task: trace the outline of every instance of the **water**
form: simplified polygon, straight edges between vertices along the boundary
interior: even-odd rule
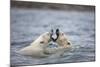
[[[11,8],[11,64],[14,65],[28,65],[45,64],[64,63],[81,62],[94,61],[95,59],[95,12],[90,10],[91,11],[85,10],[86,11],[70,10],[56,10],[42,9],[38,9],[16,8]],[[52,57],[45,58],[41,58],[37,59],[37,58],[28,57],[18,54],[17,51],[26,46],[27,46],[38,37],[38,36],[47,31],[51,31],[50,30],[52,26],[53,29],[58,28],[66,34],[71,42],[73,47],[73,50],[69,51],[70,52],[65,52],[63,56],[60,56],[60,57],[56,55]]]

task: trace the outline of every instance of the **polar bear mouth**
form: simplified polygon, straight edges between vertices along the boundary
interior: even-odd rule
[[[56,35],[53,34],[53,28],[51,31],[51,40],[55,42],[58,38],[59,36],[59,29],[56,29]]]

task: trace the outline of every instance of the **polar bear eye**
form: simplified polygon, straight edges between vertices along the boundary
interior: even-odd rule
[[[42,43],[44,43],[44,41],[39,42]]]
[[[66,43],[69,45],[70,45],[70,42]]]

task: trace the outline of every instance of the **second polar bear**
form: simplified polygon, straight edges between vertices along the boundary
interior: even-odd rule
[[[69,42],[68,38],[64,33],[59,31],[59,29],[57,29],[56,32],[57,38],[56,39],[56,43],[60,44],[58,45],[64,48],[69,48],[71,45],[70,40]]]
[[[24,55],[29,55],[35,57],[47,57],[48,55],[44,53],[45,49],[48,45],[49,41],[50,43],[51,38],[49,37],[51,37],[51,33],[49,32],[45,32],[47,33],[44,33],[41,35],[33,42],[28,46],[24,48],[22,48],[19,52]]]

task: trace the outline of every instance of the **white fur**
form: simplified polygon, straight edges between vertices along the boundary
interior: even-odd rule
[[[65,51],[69,51],[71,48],[71,44],[69,40],[68,41],[68,37],[62,32],[59,32],[59,36],[57,40],[56,41],[57,45],[58,43],[58,47],[52,48],[46,48],[45,52],[51,54],[63,55]],[[70,44],[68,44],[69,42]]]
[[[56,43],[61,47],[64,48],[68,48],[72,45],[71,44],[69,40],[68,41],[68,37],[62,32],[59,32],[59,36],[57,40],[56,39]],[[69,42],[70,44],[68,44]]]
[[[33,56],[34,57],[47,57],[49,55],[44,54],[45,48],[47,47],[50,40],[50,34],[51,33],[48,32],[44,33],[41,35],[33,42],[28,46],[24,48],[23,47],[20,51],[19,50],[20,54]]]
[[[52,48],[51,50],[51,48],[47,50],[49,53],[57,54],[57,55],[61,56],[66,52],[64,51],[69,51],[71,48],[71,44],[69,40],[68,41],[68,37],[62,32],[59,32],[59,36],[57,40],[56,41],[57,45],[58,43],[58,47],[56,48]],[[70,44],[68,44],[69,42]]]

